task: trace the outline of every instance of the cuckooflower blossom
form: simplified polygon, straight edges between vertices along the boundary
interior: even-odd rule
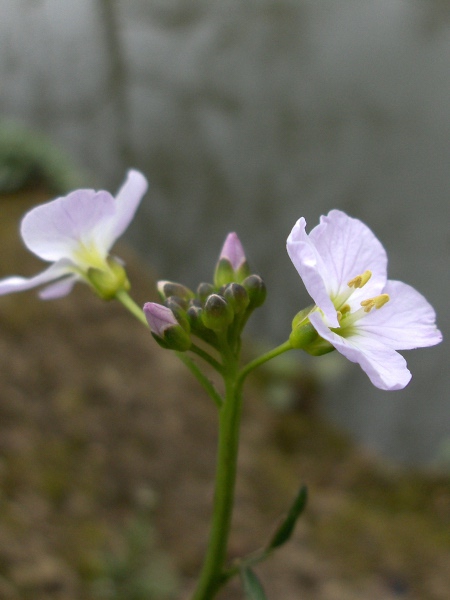
[[[144,176],[136,170],[130,170],[124,183],[115,198],[108,191],[96,191],[89,189],[78,190],[34,208],[25,215],[21,224],[21,234],[26,247],[43,260],[52,263],[46,270],[31,278],[15,276],[0,280],[0,295],[21,291],[47,284],[40,294],[40,298],[51,299],[66,296],[77,281],[87,281],[93,284],[88,275],[93,272],[96,281],[106,282],[113,289],[115,280],[126,279],[124,272],[120,273],[120,264],[108,259],[110,249],[129,225],[147,189],[147,182]]]
[[[435,345],[443,339],[435,323],[436,316],[434,310],[424,297],[412,287],[404,283],[387,279],[387,255],[382,245],[369,228],[360,221],[350,217],[338,210],[333,210],[326,216],[322,216],[319,225],[312,229],[309,235],[305,232],[306,223],[304,218],[298,219],[287,240],[287,251],[315,305],[307,317],[318,334],[351,361],[359,364],[376,387],[386,390],[403,389],[412,378],[404,359],[397,351]]]

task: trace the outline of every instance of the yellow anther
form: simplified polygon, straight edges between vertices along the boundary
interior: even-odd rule
[[[351,311],[351,308],[349,304],[345,304],[340,308],[340,312],[343,316],[344,315]]]
[[[370,270],[366,270],[365,272],[360,275],[358,275],[349,281],[347,284],[350,287],[357,288],[361,288],[368,282],[372,275],[372,273]]]
[[[390,299],[389,294],[381,294],[381,295],[365,300],[360,303],[363,308],[365,312],[370,312],[373,308],[378,309],[387,303]]]

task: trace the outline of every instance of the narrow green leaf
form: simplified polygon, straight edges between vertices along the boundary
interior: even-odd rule
[[[296,525],[296,521],[303,511],[306,505],[307,499],[307,486],[302,485],[286,517],[282,522],[273,536],[268,546],[269,549],[273,549],[282,545],[290,538]]]
[[[267,597],[264,591],[261,583],[255,573],[251,569],[247,567],[242,569],[240,573],[243,585],[245,595],[248,600],[267,600]]]

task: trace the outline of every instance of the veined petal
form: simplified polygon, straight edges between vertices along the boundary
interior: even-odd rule
[[[323,312],[329,324],[334,327],[338,326],[336,310],[330,297],[328,283],[330,276],[329,270],[318,250],[305,231],[306,221],[302,216],[297,222],[293,228],[287,240],[287,251],[303,282],[308,292],[316,304]]]
[[[331,331],[324,322],[320,313],[316,311],[310,315],[310,321],[320,336],[328,341],[343,355],[352,362],[358,363],[375,386],[383,390],[394,390],[403,389],[411,379],[411,374],[407,368],[405,359],[392,348],[383,344],[372,336],[356,332],[345,338]]]
[[[147,179],[139,172],[135,170],[130,170],[127,174],[127,178],[115,197],[114,204],[114,211],[110,219],[104,223],[101,233],[101,244],[109,250],[117,239],[123,234],[131,222],[148,187]]]
[[[113,217],[115,210],[115,200],[108,192],[104,191],[97,192],[89,189],[81,189],[34,208],[26,214],[22,221],[21,228],[21,235],[26,245],[31,251],[44,260],[49,261],[57,261],[63,258],[72,258],[82,243],[88,246],[101,234],[102,227]],[[107,249],[97,247],[97,251],[104,251],[102,259],[107,253]]]
[[[355,277],[369,270],[372,274],[371,278],[361,291],[357,290],[354,294],[355,299],[362,294],[366,297],[380,294],[387,281],[387,255],[382,245],[369,228],[359,220],[348,216],[344,212],[337,210],[331,210],[327,216],[321,216],[319,225],[312,229],[309,235],[310,239],[327,268],[327,288],[331,296],[335,297],[340,293],[348,289],[347,283]]]
[[[364,318],[358,322],[358,329],[377,339],[391,348],[401,350],[432,346],[442,341],[442,335],[436,326],[436,315],[434,310],[425,298],[414,288],[402,282],[389,280],[386,285],[384,291],[390,298],[389,302],[379,310],[373,310]]]
[[[13,276],[0,280],[0,295],[23,291],[55,281],[67,275],[73,275],[72,264],[70,261],[62,260],[53,264],[41,273],[30,278],[26,278],[18,276]]]

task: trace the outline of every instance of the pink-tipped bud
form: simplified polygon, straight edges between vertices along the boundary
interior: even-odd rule
[[[149,302],[144,305],[143,310],[150,328],[153,336],[160,345],[165,348],[181,351],[185,351],[189,349],[191,345],[191,341],[189,333],[181,325],[170,308],[153,302]]]
[[[243,264],[246,260],[245,252],[241,243],[236,233],[231,231],[227,236],[225,241],[220,255],[219,260],[223,259],[227,259],[230,263],[234,271],[238,271],[238,270]]]
[[[244,250],[242,245],[236,233],[233,232],[228,234],[221,251],[218,262],[216,266],[214,277],[214,283],[217,289],[229,283],[235,282],[240,283],[243,279],[249,275],[249,269]]]

